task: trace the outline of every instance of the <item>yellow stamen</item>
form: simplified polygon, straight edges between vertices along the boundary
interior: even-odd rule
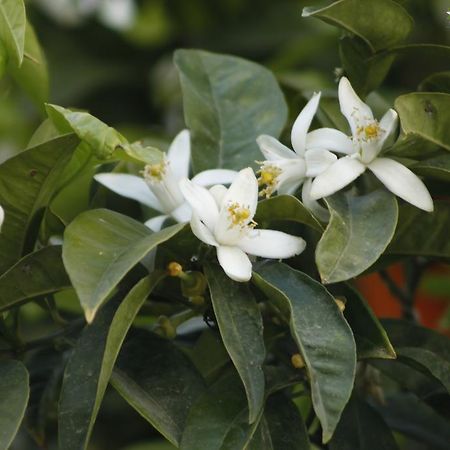
[[[179,277],[182,273],[183,275],[183,268],[179,263],[175,262],[172,262],[168,264],[167,269],[169,276],[174,277]]]
[[[268,199],[276,189],[278,176],[280,175],[282,171],[280,168],[273,165],[263,165],[258,172],[259,176],[258,181],[259,186],[266,186],[260,192],[260,196],[264,196]]]
[[[232,226],[238,226],[243,227],[248,226],[253,227],[257,224],[251,220],[248,224],[248,220],[250,217],[250,212],[249,208],[241,206],[239,203],[233,203],[228,207],[228,211],[230,215]]]
[[[166,171],[166,164],[165,160],[160,163],[150,164],[145,166],[143,173],[144,177],[145,178],[150,181],[161,181]]]
[[[365,127],[364,132],[367,139],[372,139],[377,137],[379,133],[380,129],[378,124],[374,123]]]

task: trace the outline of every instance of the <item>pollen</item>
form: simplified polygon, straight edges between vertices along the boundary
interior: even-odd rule
[[[166,167],[167,163],[164,161],[160,163],[146,165],[143,172],[144,178],[149,181],[161,181],[166,172]]]
[[[249,221],[251,214],[249,208],[243,206],[238,203],[232,203],[228,208],[228,210],[232,224],[232,226],[239,226],[243,228],[247,226],[253,227],[257,224],[253,221]]]
[[[273,165],[263,165],[258,172],[259,176],[258,181],[259,186],[263,187],[260,192],[259,196],[269,198],[273,193],[276,189],[277,183],[278,178],[282,171],[281,169]]]
[[[383,131],[380,127],[378,122],[376,121],[375,121],[371,123],[363,127],[363,126],[359,127],[357,131],[359,135],[363,135],[363,140],[368,141],[375,139],[376,139],[381,135]]]

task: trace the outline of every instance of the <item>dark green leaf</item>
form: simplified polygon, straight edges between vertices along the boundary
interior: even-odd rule
[[[9,58],[13,60],[16,66],[20,66],[22,63],[24,55],[26,24],[26,17],[24,1],[22,0],[2,0],[0,3],[0,40],[7,50]]]
[[[175,63],[179,71],[183,93],[185,121],[191,132],[192,146],[192,165],[195,173],[211,168],[225,168],[239,170],[252,164],[262,156],[255,140],[262,133],[278,137],[287,119],[287,107],[282,93],[272,73],[255,63],[236,57],[216,54],[195,50],[178,50],[175,54]]]
[[[329,445],[330,450],[394,450],[399,449],[397,445],[391,431],[377,412],[365,402],[353,396],[347,405],[342,415],[341,420]]]
[[[188,359],[173,343],[148,332],[141,331],[135,333],[127,340],[119,357],[111,379],[111,383],[124,399],[172,443],[178,446],[188,413],[191,407],[204,390],[203,380]]]
[[[296,197],[288,195],[278,195],[278,196],[259,202],[255,219],[258,222],[269,222],[279,220],[287,220],[305,224],[322,233],[323,227],[311,213]]]
[[[441,92],[445,93],[450,94],[450,71],[444,71],[446,72],[441,72],[433,74],[428,77],[424,80],[422,82],[419,87],[419,90],[427,92],[431,91],[436,92]]]
[[[202,397],[192,406],[187,419],[180,446],[180,450],[197,450],[201,449],[216,450],[245,450],[257,427],[258,421],[249,426],[248,421],[248,413],[246,396],[239,377],[233,373],[229,373],[221,378],[208,389]]]
[[[336,194],[326,199],[331,215],[330,221],[316,249],[316,262],[323,283],[334,283],[355,277],[372,265],[382,254],[393,237],[397,222],[398,208],[395,197],[388,191],[381,189],[362,196],[356,196],[350,192]]]
[[[128,217],[112,211],[100,209],[87,211],[79,215],[66,229],[64,234],[63,259],[67,272],[78,295],[88,321],[92,321],[98,309],[126,274],[153,249],[161,243],[171,238],[183,228],[185,224],[178,224],[165,229],[157,233],[153,233],[142,224]]]
[[[286,314],[290,316],[291,333],[302,355],[306,365],[311,386],[312,398],[315,411],[322,425],[324,443],[330,439],[352,391],[356,364],[356,351],[354,339],[350,328],[340,312],[331,295],[322,285],[306,275],[293,269],[283,263],[272,262],[259,265],[254,271],[254,280],[257,286]]]
[[[326,7],[318,8],[312,7],[304,8],[303,13],[303,17],[316,17],[326,22],[339,27],[354,34],[364,40],[371,49],[375,51],[397,45],[404,41],[410,33],[412,29],[413,23],[412,19],[404,8],[396,2],[391,0],[339,0]]]
[[[432,158],[421,161],[410,168],[419,175],[423,175],[423,176],[437,179],[446,182],[450,181],[450,153],[444,153],[446,154],[441,154]]]
[[[245,388],[249,406],[249,420],[252,424],[258,417],[263,406],[265,383],[262,365],[265,359],[265,349],[263,337],[263,325],[260,311],[254,297],[247,284],[234,282],[218,266],[208,265],[205,270],[211,295],[212,304],[222,338],[225,346],[240,376]]]
[[[29,379],[27,370],[21,362],[12,360],[2,360],[0,363],[0,450],[7,450],[16,434],[24,416],[29,396]]]
[[[450,150],[450,129],[448,125],[450,117],[450,94],[438,93],[412,93],[398,97],[395,102],[395,109],[398,111],[403,132],[407,135],[411,133],[417,135],[438,145]]]
[[[450,258],[450,241],[448,238],[448,231],[450,228],[450,205],[447,201],[434,201],[434,213],[427,213],[407,204],[403,204],[400,208],[399,218],[397,230],[391,243],[385,253],[400,255],[415,255],[445,258]]]
[[[50,246],[36,251],[23,257],[20,261],[13,266],[0,277],[0,311],[6,310],[27,300],[43,295],[53,293],[71,286],[70,281],[66,273],[62,262],[60,246]]]
[[[143,303],[161,278],[161,274],[156,272],[141,280],[129,293],[122,302],[112,301],[101,310],[93,323],[85,328],[66,367],[60,399],[59,414],[59,440],[60,448],[67,450],[83,450],[87,448],[94,423],[117,357],[126,335],[135,317]]]
[[[13,264],[19,260],[22,255],[32,250],[34,246],[34,240],[40,220],[39,214],[48,204],[58,185],[59,178],[65,166],[68,162],[80,140],[72,134],[57,138],[22,152],[3,163],[0,167],[0,203],[5,210],[5,219],[0,236],[0,272],[3,272]]]

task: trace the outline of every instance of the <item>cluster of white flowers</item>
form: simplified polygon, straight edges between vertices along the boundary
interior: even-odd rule
[[[96,180],[118,194],[134,199],[162,213],[145,223],[154,231],[161,229],[165,220],[170,217],[178,222],[190,221],[192,231],[201,241],[216,248],[219,263],[230,278],[237,281],[247,281],[251,278],[252,266],[249,255],[277,259],[289,258],[302,252],[306,244],[302,238],[277,231],[256,229],[255,216],[259,196],[269,197],[275,192],[282,194],[294,194],[303,183],[302,199],[305,206],[322,221],[328,220],[328,211],[317,200],[335,193],[352,182],[368,168],[389,190],[408,202],[426,211],[433,211],[433,203],[430,194],[421,180],[411,171],[397,161],[378,155],[395,136],[398,120],[397,113],[391,108],[378,123],[374,117],[370,107],[361,101],[352,88],[345,76],[339,83],[339,100],[342,112],[349,122],[352,133],[352,138],[335,129],[323,128],[308,132],[320,101],[320,93],[314,95],[300,113],[293,126],[291,136],[293,151],[271,136],[263,135],[258,137],[257,142],[266,160],[261,163],[258,180],[250,167],[237,172],[224,169],[203,171],[189,180],[190,152],[190,136],[188,130],[184,130],[175,138],[162,162],[146,166],[142,177],[127,174],[103,173],[95,176]],[[339,159],[334,153],[346,155]],[[223,185],[232,183],[228,189]]]

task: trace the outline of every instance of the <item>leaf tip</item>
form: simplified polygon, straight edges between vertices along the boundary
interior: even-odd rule
[[[85,312],[85,317],[88,324],[91,324],[93,321],[95,317],[96,313],[96,309],[86,309]]]

